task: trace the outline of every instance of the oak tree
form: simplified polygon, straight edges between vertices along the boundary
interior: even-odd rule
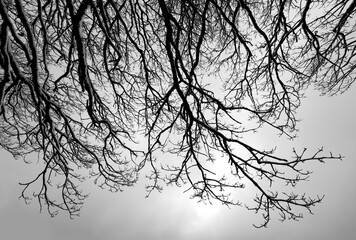
[[[227,205],[241,205],[231,194],[247,184],[257,190],[255,204],[247,208],[263,213],[262,227],[269,223],[271,210],[279,212],[282,219],[298,219],[302,208],[309,210],[315,204],[321,201],[321,197],[310,198],[303,194],[278,191],[279,183],[294,185],[307,179],[311,173],[300,166],[306,162],[343,158],[317,150],[296,149],[291,151],[291,156],[281,156],[273,149],[262,149],[245,141],[243,137],[263,127],[272,128],[288,140],[295,137],[298,119],[295,114],[306,89],[312,85],[323,93],[332,95],[346,91],[355,79],[355,11],[356,1],[306,0],[178,0],[0,0],[0,146],[19,158],[35,153],[39,153],[45,168],[31,181],[23,184],[22,197],[28,200],[33,194],[52,214],[61,209],[69,212],[71,216],[77,215],[86,196],[80,189],[80,182],[87,176],[80,168],[88,169],[98,185],[113,191],[134,185],[140,172],[149,172],[147,191],[161,190],[163,184],[184,185],[194,197],[204,201],[219,201]],[[227,170],[222,173],[217,170],[216,164],[224,164]],[[29,186],[39,182],[40,187],[33,193]]]

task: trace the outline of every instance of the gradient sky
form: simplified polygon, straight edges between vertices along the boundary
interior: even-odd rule
[[[183,194],[184,188],[166,187],[162,194],[156,193],[145,199],[144,178],[136,187],[128,189],[121,193],[110,193],[95,186],[90,179],[81,188],[90,194],[82,209],[80,217],[70,221],[68,214],[62,213],[52,219],[45,210],[39,214],[39,207],[36,201],[29,205],[18,199],[22,189],[17,183],[33,179],[36,166],[27,165],[20,161],[15,161],[6,151],[0,150],[1,167],[0,172],[0,239],[9,240],[14,239],[59,240],[84,239],[88,240],[101,239],[171,239],[246,239],[286,239],[290,240],[301,239],[317,239],[330,240],[341,239],[350,240],[356,238],[356,208],[354,203],[356,198],[356,144],[356,84],[352,89],[340,96],[330,97],[319,97],[316,92],[308,91],[307,97],[298,112],[298,116],[304,120],[299,125],[300,133],[296,140],[289,142],[272,135],[264,134],[255,134],[256,144],[267,145],[277,145],[279,150],[289,154],[293,147],[299,148],[308,147],[313,151],[322,146],[327,151],[331,151],[336,154],[340,153],[345,156],[344,161],[332,161],[326,164],[304,165],[314,171],[309,182],[297,185],[299,192],[308,192],[311,196],[326,194],[322,203],[313,208],[314,215],[307,214],[299,222],[291,221],[280,222],[275,214],[267,229],[256,229],[251,225],[261,223],[262,219],[260,215],[256,215],[242,207],[237,207],[229,209],[219,204],[205,205],[189,198],[189,194]],[[235,192],[244,199],[248,196],[249,189]]]

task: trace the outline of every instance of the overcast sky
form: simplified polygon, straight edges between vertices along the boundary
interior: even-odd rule
[[[7,153],[2,150],[0,152],[1,165],[0,170],[0,239],[35,239],[39,240],[80,239],[192,239],[286,239],[291,240],[298,239],[356,239],[356,208],[354,203],[356,195],[356,100],[356,85],[342,96],[330,97],[321,97],[310,91],[298,113],[303,120],[299,126],[299,138],[292,142],[287,142],[275,136],[256,135],[261,144],[268,143],[274,144],[287,153],[291,152],[292,147],[316,149],[323,146],[325,150],[345,155],[344,161],[335,161],[324,164],[308,165],[314,172],[309,182],[299,186],[298,191],[311,193],[312,196],[326,194],[324,201],[313,209],[314,215],[307,214],[300,222],[291,221],[279,222],[275,216],[267,229],[256,229],[251,225],[261,223],[262,217],[240,207],[230,209],[217,204],[212,206],[202,204],[190,199],[188,194],[183,194],[184,188],[167,187],[161,195],[157,193],[146,199],[145,195],[144,182],[121,193],[112,194],[96,187],[89,181],[83,185],[83,190],[91,193],[82,209],[80,217],[73,220],[69,219],[67,214],[63,213],[52,219],[45,210],[40,214],[37,202],[27,205],[18,198],[22,190],[18,183],[30,180],[35,176],[34,167],[15,160]],[[241,191],[241,196],[246,197],[247,190]]]

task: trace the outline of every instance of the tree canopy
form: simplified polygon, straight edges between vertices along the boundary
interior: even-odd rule
[[[321,148],[310,152],[305,149],[291,150],[291,157],[279,156],[274,149],[261,149],[244,141],[244,136],[264,127],[269,127],[288,139],[296,137],[298,119],[296,113],[306,89],[311,86],[326,94],[334,95],[346,91],[355,79],[356,54],[355,15],[356,1],[268,0],[182,0],[178,1],[166,0],[0,0],[0,146],[20,158],[34,152],[40,154],[45,167],[32,181],[25,183],[22,197],[28,200],[32,195],[53,214],[60,209],[67,211],[73,216],[78,214],[86,195],[80,191],[80,182],[87,176],[78,169],[87,168],[98,185],[113,191],[134,185],[140,172],[149,172],[147,191],[161,190],[163,184],[184,185],[194,197],[204,201],[216,200],[228,205],[241,205],[238,200],[231,197],[230,193],[244,187],[246,182],[257,190],[255,204],[247,207],[263,215],[262,227],[270,221],[272,210],[277,211],[283,219],[300,219],[300,208],[309,209],[323,198],[313,198],[300,194],[277,191],[279,183],[294,185],[308,178],[311,173],[300,165],[306,162],[342,159],[339,155],[324,154]],[[40,187],[33,194],[28,186],[40,182]],[[227,171],[220,173],[215,166],[224,163]]]

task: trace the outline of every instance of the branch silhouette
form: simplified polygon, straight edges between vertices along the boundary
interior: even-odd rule
[[[322,149],[308,155],[306,150],[293,150],[291,157],[279,156],[274,148],[266,150],[247,143],[243,137],[263,127],[269,127],[289,139],[294,138],[297,131],[296,111],[307,87],[314,86],[323,94],[334,95],[346,91],[355,80],[355,1],[275,1],[159,0],[153,1],[117,0],[50,0],[40,1],[18,0],[12,1],[0,0],[0,146],[19,158],[38,152],[44,164],[43,170],[33,180],[23,184],[22,196],[27,202],[32,194],[54,216],[58,210],[68,211],[71,217],[77,215],[87,195],[79,190],[80,182],[88,176],[81,174],[80,168],[88,169],[98,185],[111,191],[119,191],[136,183],[139,173],[150,170],[147,192],[162,191],[162,184],[186,185],[192,196],[204,201],[216,200],[228,205],[242,205],[230,195],[235,189],[244,188],[247,181],[258,192],[254,205],[246,208],[262,213],[264,227],[271,220],[271,210],[277,210],[283,219],[301,219],[300,209],[305,208],[309,211],[322,197],[310,198],[303,194],[281,192],[272,188],[283,182],[293,187],[312,173],[301,168],[302,163],[317,161],[321,162],[343,158],[339,155],[325,154]],[[221,176],[214,167],[217,162],[226,164],[229,170]],[[39,182],[41,189],[32,193],[29,187]],[[60,199],[52,196],[59,192]]]

